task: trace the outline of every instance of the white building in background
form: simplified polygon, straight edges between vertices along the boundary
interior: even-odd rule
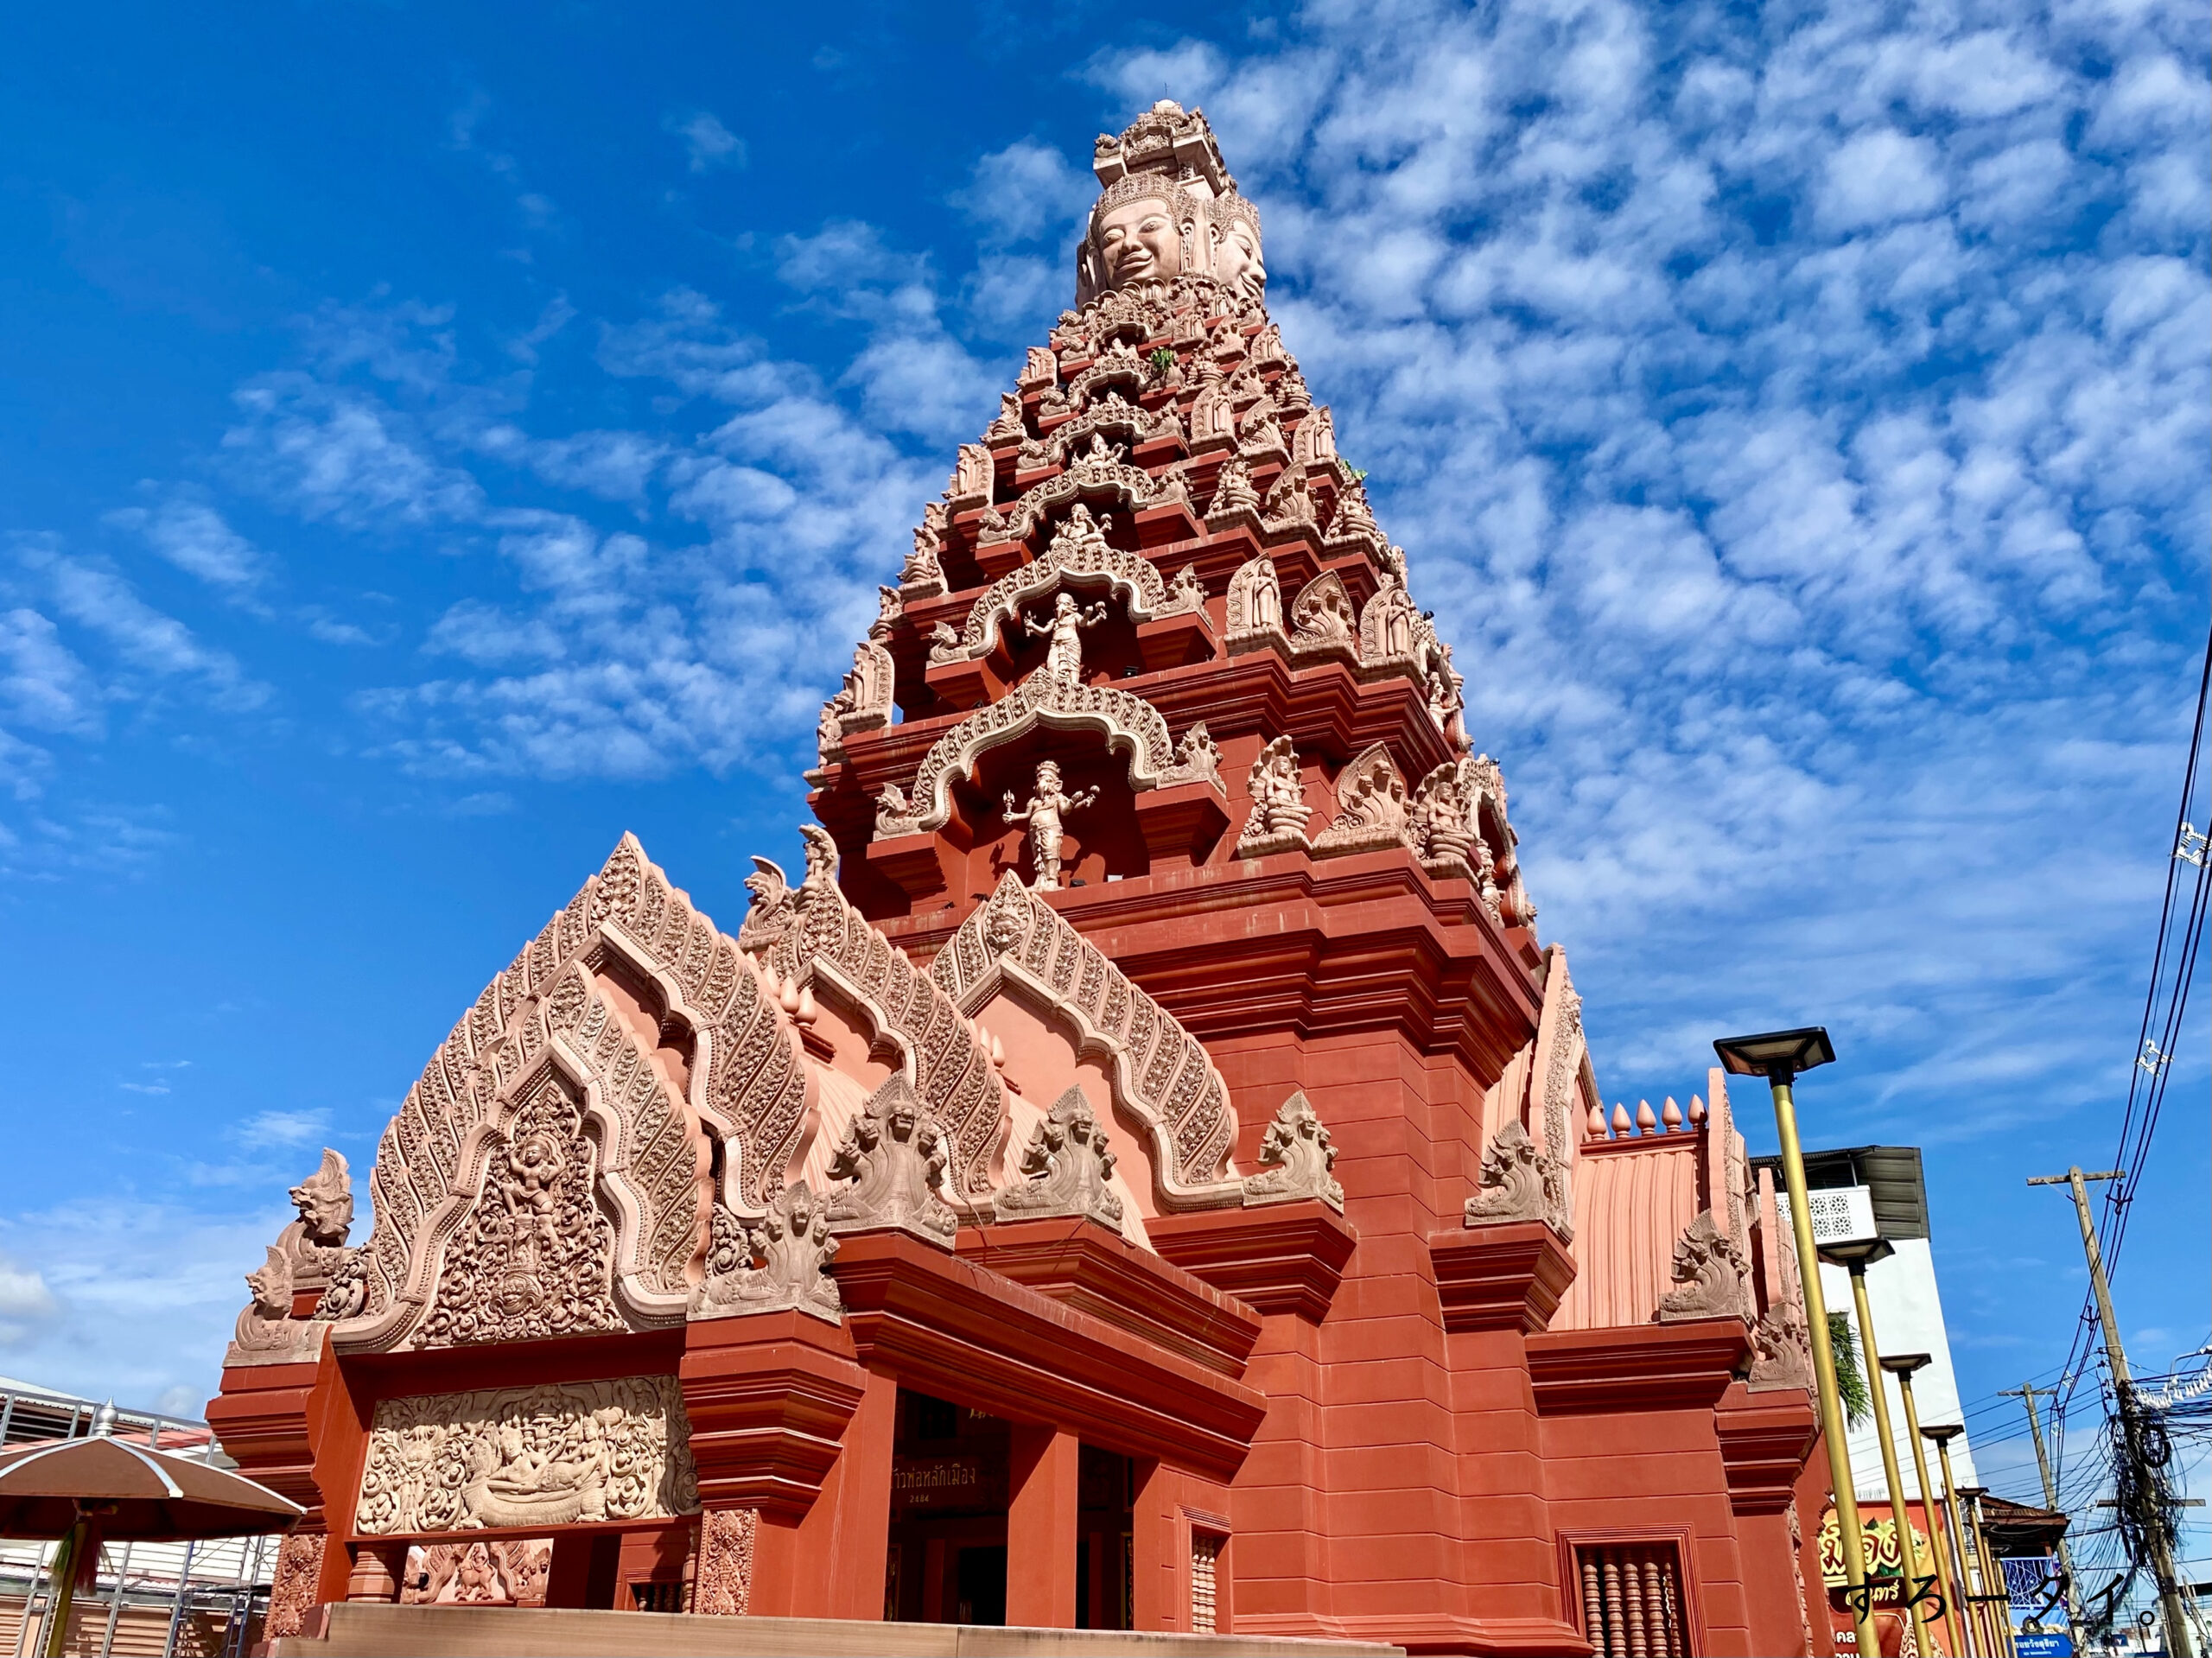
[[[1896,1252],[1865,1270],[1878,1346],[1886,1354],[1928,1353],[1932,1362],[1912,1378],[1915,1402],[1922,1425],[1964,1422],[1930,1243],[1928,1205],[1919,1147],[1872,1146],[1803,1153],[1809,1190],[1864,1186],[1872,1195],[1875,1228]],[[1860,1501],[1887,1504],[1888,1491],[1872,1412],[1847,1434],[1856,1496]],[[1908,1502],[1921,1499],[1897,1381],[1885,1373],[1867,1377],[1867,1384],[1885,1389]],[[1821,1268],[1823,1297],[1829,1312],[1852,1312],[1854,1340],[1858,1334],[1849,1273],[1824,1262]],[[1951,1441],[1952,1473],[1961,1487],[1980,1485],[1968,1434]],[[1927,1495],[1941,1501],[1941,1473],[1930,1447],[1929,1478],[1939,1489]],[[1783,1183],[1777,1159],[1763,1158],[1753,1162],[1774,1167],[1777,1189]]]

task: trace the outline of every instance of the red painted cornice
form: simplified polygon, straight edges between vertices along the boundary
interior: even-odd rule
[[[1715,1407],[1715,1425],[1727,1474],[1732,1505],[1738,1514],[1774,1514],[1786,1510],[1818,1437],[1818,1419],[1811,1398],[1800,1388],[1751,1394],[1742,1382],[1732,1382]]]
[[[1084,1441],[1125,1454],[1156,1458],[1215,1479],[1230,1480],[1243,1460],[1267,1408],[1264,1395],[1175,1352],[906,1235],[885,1231],[843,1238],[835,1271],[858,1353],[869,1369],[1020,1421],[1081,1424]]]
[[[1578,1269],[1572,1254],[1547,1223],[1533,1221],[1463,1228],[1431,1235],[1429,1244],[1446,1327],[1451,1332],[1512,1330],[1532,1335],[1545,1331]]]
[[[788,1311],[699,1321],[687,1324],[679,1376],[702,1502],[710,1507],[744,1506],[797,1516],[811,1506],[838,1454],[844,1429],[866,1391],[866,1373],[856,1361],[849,1333],[804,1312]]]
[[[1659,1409],[1710,1408],[1722,1397],[1750,1347],[1748,1330],[1741,1319],[1726,1318],[1680,1323],[1548,1332],[1529,1337],[1526,1347],[1538,1413],[1549,1415]]]
[[[957,1249],[962,1257],[1231,1378],[1239,1377],[1261,1333],[1262,1319],[1252,1308],[1158,1255],[1135,1247],[1116,1234],[1080,1217],[1006,1222],[961,1229]]]
[[[1263,1314],[1294,1314],[1317,1324],[1325,1316],[1357,1242],[1357,1233],[1349,1222],[1318,1199],[1295,1203],[1200,1211],[1151,1218],[1146,1225],[1154,1248],[1169,1261]]]

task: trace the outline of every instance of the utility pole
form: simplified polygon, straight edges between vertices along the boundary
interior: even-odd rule
[[[2050,1471],[2036,1401],[2038,1396],[2058,1397],[2058,1389],[2039,1389],[2026,1382],[2020,1388],[1999,1391],[2007,1396],[2020,1396],[2024,1401],[2039,1468],[2047,1508],[2060,1512],[2057,1490]],[[2076,1584],[2065,1533],[2060,1533],[2056,1549],[2066,1581],[2065,1606],[2077,1641],[2081,1638]]]
[[[2075,1206],[2093,1292],[2098,1307],[2107,1361],[2113,1375],[2125,1447],[2133,1471],[2128,1485],[2139,1508],[2135,1521],[2145,1540],[2159,1597],[2169,1658],[2194,1658],[2191,1632],[2175,1567],[2165,1514],[2156,1496],[2164,1486],[2145,1454],[2145,1437],[2112,1302],[2109,1286],[2086,1190],[2086,1182],[2120,1180],[2125,1171],[2111,1170],[2086,1174],[2075,1165],[2063,1175],[2029,1178],[2030,1185],[2068,1185]]]

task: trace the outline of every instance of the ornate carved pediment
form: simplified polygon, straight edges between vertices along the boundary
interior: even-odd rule
[[[890,1229],[902,1229],[949,1248],[957,1229],[957,1217],[938,1193],[950,1153],[950,1139],[904,1075],[894,1075],[879,1088],[849,1126],[829,1170],[831,1178],[849,1183],[832,1189],[827,1211],[833,1233]]]
[[[817,825],[801,826],[808,853],[808,875],[798,888],[789,887],[779,868],[765,860],[753,880],[756,905],[740,933],[741,942],[760,955],[767,969],[784,981],[830,987],[872,1027],[871,1036],[887,1042],[903,1055],[906,1075],[951,1140],[949,1176],[955,1200],[975,1204],[988,1196],[994,1184],[993,1161],[1002,1141],[1007,1115],[1006,1096],[987,1049],[947,988],[922,971],[853,908],[837,886],[836,842]]]
[[[1020,1164],[1022,1179],[999,1191],[994,1204],[1000,1216],[1009,1218],[1085,1217],[1118,1231],[1123,1214],[1121,1198],[1108,1188],[1116,1161],[1104,1133],[1080,1087],[1067,1089],[1037,1125]]]
[[[1094,434],[1090,449],[1072,458],[1065,471],[1027,489],[1003,514],[993,509],[983,515],[980,540],[988,544],[1026,539],[1056,508],[1080,500],[1105,500],[1134,509],[1160,505],[1184,496],[1179,480],[1156,480],[1143,468],[1126,462],[1123,448],[1106,444],[1103,436]]]
[[[353,1524],[363,1535],[387,1535],[671,1518],[698,1510],[698,1497],[680,1390],[674,1376],[649,1376],[385,1399],[376,1407]]]
[[[497,1282],[507,1279],[518,1234],[503,1235],[485,1205],[505,1210],[505,1180],[518,1179],[535,1202],[544,1194],[515,1161],[533,1132],[521,1119],[533,1107],[576,1168],[591,1169],[591,1248],[612,1227],[612,1291],[624,1325],[679,1319],[691,1267],[704,1247],[709,1136],[722,1142],[723,1201],[756,1213],[800,1140],[807,1105],[805,1073],[796,1036],[764,990],[757,969],[648,861],[634,838],[626,835],[604,867],[487,988],[432,1058],[385,1133],[371,1180],[376,1219],[370,1240],[334,1276],[318,1316],[339,1324],[334,1340],[346,1350],[389,1348],[404,1340],[427,1311],[454,1247]],[[621,1009],[640,1000],[664,1007],[663,1025],[690,1045],[682,1094],[671,1087],[651,1057],[662,1032],[635,1029]],[[617,975],[626,988],[614,1001],[600,992],[601,974]],[[599,1328],[604,1306],[594,1299],[579,1325]],[[543,1312],[512,1314],[524,1326],[555,1316]],[[558,1293],[586,1292],[564,1280]]]
[[[1236,1186],[1222,1182],[1222,1168],[1234,1141],[1236,1123],[1225,1086],[1201,1045],[1043,899],[1008,873],[987,904],[973,912],[931,962],[931,976],[967,1011],[979,1010],[1009,981],[1074,1026],[1079,1051],[1105,1058],[1118,1107],[1143,1126],[1153,1143],[1157,1196],[1163,1210],[1236,1202]]]
[[[1574,1236],[1572,1166],[1584,1116],[1580,1092],[1590,1068],[1580,997],[1573,985],[1563,946],[1553,945],[1547,953],[1543,994],[1530,1085],[1529,1121],[1539,1134],[1543,1157],[1547,1218],[1561,1240],[1571,1242]]]
[[[1662,1297],[1655,1318],[1664,1323],[1722,1318],[1742,1318],[1745,1314],[1745,1261],[1734,1242],[1717,1229],[1712,1210],[1701,1210],[1684,1230],[1674,1251],[1673,1274],[1676,1287]]]
[[[1545,1219],[1548,1214],[1542,1153],[1517,1117],[1510,1117],[1494,1134],[1481,1161],[1478,1191],[1465,1201],[1464,1223],[1471,1226]]]
[[[1142,697],[1109,685],[1086,685],[1042,671],[1033,674],[1001,700],[984,708],[938,739],[924,757],[907,794],[912,816],[888,828],[880,819],[877,835],[935,831],[951,819],[953,781],[969,774],[980,756],[1042,727],[1062,730],[1089,730],[1103,735],[1109,750],[1127,755],[1128,783],[1138,792],[1155,788],[1177,767],[1176,753],[1164,718]]]
[[[1226,602],[1226,633],[1232,645],[1248,639],[1287,640],[1280,579],[1272,560],[1262,555],[1247,562],[1233,575]]]
[[[1351,600],[1337,571],[1326,570],[1301,589],[1291,609],[1292,632],[1290,644],[1294,657],[1331,655],[1357,662],[1357,619]]]
[[[1078,501],[1039,557],[997,580],[974,601],[957,642],[932,645],[930,659],[932,665],[986,656],[996,645],[1003,628],[1023,607],[1058,591],[1063,586],[1104,588],[1126,607],[1133,620],[1142,621],[1170,611],[1169,594],[1155,567],[1142,554],[1113,548],[1103,534],[1111,520],[1094,521],[1087,507]]]
[[[1386,570],[1376,590],[1360,613],[1359,652],[1363,670],[1371,674],[1399,672],[1419,680],[1424,678],[1421,664],[1423,621],[1402,581]]]
[[[1409,809],[1404,781],[1382,744],[1377,743],[1360,753],[1338,779],[1338,814],[1313,842],[1315,855],[1340,854],[1408,844]]]
[[[1337,1154],[1328,1132],[1303,1090],[1297,1090],[1286,1100],[1263,1134],[1256,1156],[1262,1169],[1242,1180],[1243,1203],[1247,1206],[1317,1198],[1342,1213],[1344,1207],[1343,1188],[1332,1174]]]

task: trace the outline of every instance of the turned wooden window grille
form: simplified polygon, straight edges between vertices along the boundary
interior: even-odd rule
[[[1193,1531],[1192,1537],[1192,1629],[1194,1633],[1217,1634],[1217,1566],[1223,1540],[1218,1534]]]
[[[1579,1546],[1575,1551],[1583,1611],[1584,1632],[1594,1649],[1594,1658],[1689,1658],[1678,1551],[1673,1542]]]

